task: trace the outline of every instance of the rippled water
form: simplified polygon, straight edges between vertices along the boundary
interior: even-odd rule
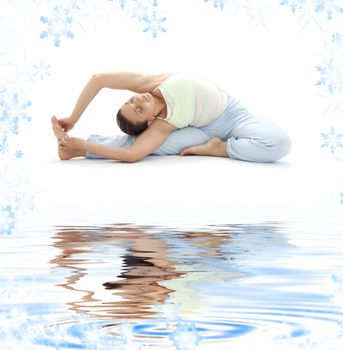
[[[150,226],[135,224],[118,224],[99,226],[54,226],[30,223],[11,236],[1,238],[0,275],[1,286],[0,349],[175,349],[179,350],[202,349],[341,349],[343,344],[343,231],[341,225],[324,223],[269,223],[254,224],[228,224],[193,227]]]

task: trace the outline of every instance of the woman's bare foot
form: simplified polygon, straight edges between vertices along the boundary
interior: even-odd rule
[[[181,156],[188,155],[211,156],[222,157],[228,157],[227,147],[226,142],[224,142],[217,137],[212,137],[207,143],[195,146],[192,146],[183,150],[180,154]]]
[[[85,152],[84,150],[74,149],[67,149],[63,147],[59,144],[58,149],[58,153],[61,160],[68,160],[77,157],[85,156]],[[70,137],[68,135],[58,123],[58,120],[54,115],[51,119],[52,126],[54,134],[58,140],[58,142],[64,138],[66,137]]]
[[[85,155],[85,151],[83,150],[73,149],[69,149],[63,148],[60,144],[58,148],[58,153],[61,160],[68,160],[77,157],[84,157]]]
[[[54,134],[55,135],[57,139],[61,139],[65,137],[68,137],[67,133],[63,130],[63,128],[59,125],[58,120],[54,115],[51,119],[52,127]]]

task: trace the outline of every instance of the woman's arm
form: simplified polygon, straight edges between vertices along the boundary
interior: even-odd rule
[[[93,153],[108,159],[118,160],[131,163],[139,160],[147,156],[159,147],[160,147],[170,134],[172,132],[177,129],[177,128],[166,122],[156,118],[151,125],[140,135],[137,138],[131,146],[127,148],[115,147],[111,147],[106,145],[90,143],[82,139],[71,137],[66,137],[59,142],[62,147],[73,149],[79,149]]]
[[[102,88],[119,89],[129,90],[133,92],[140,93],[151,92],[170,76],[170,74],[143,74],[128,72],[117,72],[113,73],[106,73],[94,75]]]
[[[69,118],[60,119],[59,124],[68,132],[77,122],[87,107],[102,88],[121,89],[128,90],[139,93],[150,92],[154,90],[158,86],[166,79],[168,78],[169,74],[150,75],[127,72],[119,72],[115,73],[106,73],[93,75],[82,91],[78,99],[71,115]]]

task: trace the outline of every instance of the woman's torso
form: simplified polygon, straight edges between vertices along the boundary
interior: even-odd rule
[[[230,98],[227,93],[208,80],[191,74],[176,73],[171,75],[155,89],[155,93],[161,94],[167,106],[167,115],[162,119],[178,128],[182,128],[190,126],[200,127],[209,123],[221,115],[228,104]]]

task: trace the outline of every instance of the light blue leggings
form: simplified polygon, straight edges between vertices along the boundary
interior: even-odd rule
[[[241,106],[240,102],[236,99],[231,97],[230,102],[224,111],[217,119],[206,125],[201,127],[188,127],[174,131],[160,147],[150,155],[175,155],[180,153],[184,148],[205,143],[212,137],[217,136],[222,140],[227,142],[228,157],[240,160],[255,162],[274,162],[284,157],[290,152],[291,142],[287,134],[277,125],[266,119],[259,118],[253,115],[245,108]],[[137,136],[122,135],[118,135],[111,137],[106,137],[98,135],[92,135],[87,139],[90,142],[103,144],[114,147],[130,147]],[[100,156],[87,152],[85,158],[102,159]]]

